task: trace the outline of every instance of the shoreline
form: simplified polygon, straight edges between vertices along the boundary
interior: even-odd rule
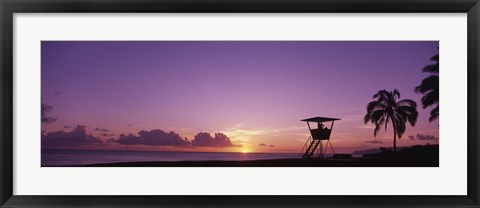
[[[42,165],[42,167],[439,167],[439,163],[438,158],[375,158],[341,159],[303,159],[300,158],[296,159],[278,159],[256,160],[232,161],[210,160],[212,161],[159,161],[137,162],[102,163],[83,165],[61,166],[46,166]]]

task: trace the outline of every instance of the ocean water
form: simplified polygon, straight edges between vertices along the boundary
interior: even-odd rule
[[[210,161],[214,160],[231,161],[274,159],[291,158],[301,158],[301,153],[225,153],[203,152],[178,152],[156,151],[110,151],[88,150],[42,150],[41,155],[41,162],[42,166],[70,166],[105,163],[129,162],[152,161]]]

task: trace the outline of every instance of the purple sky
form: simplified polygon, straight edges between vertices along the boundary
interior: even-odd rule
[[[362,118],[366,111],[366,106],[376,92],[382,89],[392,90],[397,87],[402,97],[412,99],[418,103],[419,117],[416,127],[407,126],[407,131],[397,145],[404,146],[437,142],[430,140],[409,140],[408,136],[417,134],[438,136],[438,121],[428,123],[430,109],[421,109],[421,95],[414,93],[414,88],[429,75],[420,71],[438,51],[438,41],[345,41],[341,42],[329,41],[140,41],[43,41],[41,70],[42,96],[43,102],[53,107],[47,115],[58,118],[54,123],[42,123],[42,129],[45,133],[63,131],[68,134],[78,125],[84,125],[86,133],[102,141],[112,138],[117,139],[122,133],[135,135],[142,130],[148,131],[156,129],[175,132],[191,141],[198,132],[223,132],[235,146],[227,148],[198,148],[194,151],[220,151],[299,152],[309,134],[306,124],[299,120],[310,117],[321,116],[342,118],[334,127],[331,144],[340,152],[350,152],[357,149],[366,149],[392,145],[393,135],[391,127],[385,133],[383,129],[374,142],[372,125],[364,125]],[[106,142],[94,148],[146,149],[169,148],[149,145],[127,145],[114,142]],[[191,148],[176,147],[189,152]],[[95,128],[109,130],[103,132]]]

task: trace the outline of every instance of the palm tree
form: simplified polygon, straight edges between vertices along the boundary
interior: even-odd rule
[[[429,60],[436,62],[435,63],[425,66],[422,71],[428,73],[432,73],[428,78],[423,79],[421,84],[415,88],[415,92],[423,94],[422,101],[422,105],[424,109],[430,106],[437,106],[431,110],[430,115],[429,121],[431,122],[434,120],[438,119],[439,115],[439,56],[438,54],[434,56]]]
[[[412,100],[408,99],[397,101],[400,97],[400,94],[397,89],[392,90],[394,91],[381,90],[373,96],[374,101],[370,102],[367,106],[367,113],[364,117],[365,124],[370,122],[375,124],[374,136],[375,138],[380,129],[384,124],[386,132],[388,124],[390,121],[393,127],[394,135],[394,139],[393,148],[396,153],[396,139],[398,133],[398,138],[401,138],[406,129],[406,123],[409,122],[411,126],[414,126],[417,120],[418,114],[416,107],[416,103]]]

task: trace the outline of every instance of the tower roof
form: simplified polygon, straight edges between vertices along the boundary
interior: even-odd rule
[[[301,120],[301,121],[310,122],[326,122],[331,121],[340,120],[339,118],[335,118],[321,117],[311,117],[313,118],[309,118]]]

